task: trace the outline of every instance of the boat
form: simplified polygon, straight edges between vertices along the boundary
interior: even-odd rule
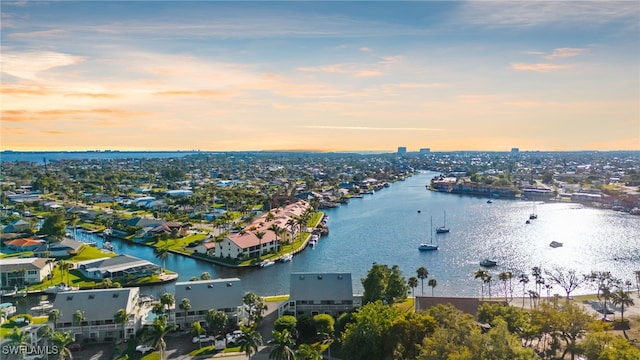
[[[430,238],[430,243],[422,243],[418,246],[418,250],[421,251],[431,251],[438,250],[438,246],[437,244],[433,244],[433,236],[432,217],[431,219]]]
[[[487,267],[493,267],[497,265],[497,262],[493,260],[487,259],[485,259],[480,262],[480,266]]]
[[[0,308],[4,314],[5,318],[8,318],[15,314],[17,311],[17,310],[16,306],[11,303],[7,303],[0,303]]]
[[[449,232],[449,228],[446,227],[446,210],[444,213],[444,221],[443,226],[437,227],[436,230],[436,234],[448,233]]]
[[[15,287],[4,287],[0,288],[0,296],[11,297],[15,295],[18,291],[17,287],[13,286]]]
[[[263,260],[265,261],[261,262],[260,267],[269,267],[274,265],[275,263],[274,261],[268,260]]]
[[[280,258],[281,263],[282,262],[288,262],[292,261],[293,257],[293,254],[289,253],[288,253],[284,255]]]
[[[60,292],[75,290],[74,288],[64,283],[60,283],[49,287],[44,290],[44,293],[51,294],[56,294]]]
[[[534,202],[533,208],[533,212],[529,215],[529,219],[532,220],[537,219],[537,215],[535,211],[535,204]]]
[[[114,251],[114,247],[112,243],[108,241],[105,241],[103,244],[103,249],[109,251],[113,252]]]
[[[38,305],[31,307],[30,309],[32,312],[41,313],[47,312],[52,309],[53,309],[53,304],[46,300],[42,300],[44,301],[40,301]]]
[[[549,246],[553,248],[556,248],[564,246],[562,245],[564,244],[556,241],[552,241]]]

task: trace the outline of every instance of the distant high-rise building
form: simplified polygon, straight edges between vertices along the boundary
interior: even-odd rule
[[[407,152],[407,148],[405,147],[398,147],[397,153],[400,154],[406,154]]]
[[[511,151],[512,154],[518,154],[519,152],[519,148],[512,148]]]
[[[430,148],[420,148],[419,153],[422,154],[426,154],[430,153]]]

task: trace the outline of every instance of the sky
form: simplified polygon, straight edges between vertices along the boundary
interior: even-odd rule
[[[265,150],[358,151],[395,151],[400,145],[413,152],[426,147],[434,151],[474,150],[483,151],[535,150],[539,151],[640,150],[640,1],[285,1],[192,1],[1,1],[1,96],[0,149],[17,151],[148,150],[254,151]]]

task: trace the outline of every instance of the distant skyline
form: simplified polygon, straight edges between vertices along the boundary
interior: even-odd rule
[[[228,2],[214,1],[1,1],[1,99],[0,150],[29,151],[74,151],[93,150],[150,151],[181,150],[222,151],[297,150],[326,151],[396,151],[400,145],[412,153],[428,147],[433,151],[475,150],[482,151],[507,151],[517,146],[521,151],[640,150],[640,3],[636,1],[513,1],[413,1],[409,2],[347,1]]]

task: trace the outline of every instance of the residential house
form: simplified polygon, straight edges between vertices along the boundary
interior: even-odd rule
[[[149,230],[148,234],[152,236],[157,235],[170,235],[174,234],[178,237],[184,236],[186,234],[186,230],[181,222],[173,222],[167,221]]]
[[[38,257],[52,257],[57,258],[66,257],[78,253],[81,249],[86,244],[82,242],[67,238],[59,242],[48,244],[43,244],[34,250],[34,254]]]
[[[133,338],[135,334],[142,326],[142,319],[146,314],[139,301],[140,293],[138,286],[130,288],[118,288],[70,291],[58,293],[52,307],[60,311],[60,317],[56,325],[56,330],[62,332],[69,331],[77,341],[86,342],[112,341],[124,338]],[[120,309],[124,309],[128,315],[128,320],[123,324],[115,323],[115,315]],[[75,315],[78,311],[83,314],[84,320],[78,323]]]
[[[13,253],[20,252],[30,251],[34,251],[39,248],[43,243],[44,245],[44,240],[40,239],[26,238],[19,238],[11,240],[4,242],[5,246],[5,252]]]
[[[19,219],[12,222],[8,225],[3,228],[3,232],[6,233],[20,233],[29,231],[31,228],[31,226],[29,222],[22,219]]]
[[[78,263],[77,269],[86,277],[95,280],[102,280],[108,278],[112,280],[120,278],[125,278],[132,279],[161,273],[160,267],[148,261],[127,255],[120,255],[113,257],[107,257],[99,259],[93,259]]]
[[[194,247],[193,249],[194,253],[203,254],[205,254],[209,256],[215,256],[216,248],[216,243],[215,241],[211,241],[209,242],[205,242]]]
[[[47,263],[47,259],[31,257],[32,258],[3,258],[0,262],[0,287],[11,286],[16,286],[20,287],[29,284],[41,283],[51,272],[51,267]]]
[[[206,327],[205,321],[207,312],[211,309],[215,309],[226,313],[229,319],[229,324],[238,324],[238,318],[241,314],[242,302],[244,294],[240,278],[227,278],[223,279],[206,280],[183,282],[177,282],[175,286],[175,321],[183,329],[187,328],[196,321],[201,322]],[[179,307],[184,298],[189,299],[191,307],[186,313]]]
[[[228,236],[221,242],[216,245],[216,251],[219,257],[240,258],[247,258],[256,257],[260,254],[277,251],[280,247],[280,243],[284,243],[294,239],[297,233],[297,227],[290,228],[287,224],[290,219],[295,219],[304,213],[309,206],[307,202],[301,200],[281,208],[277,208],[265,213],[242,231]],[[268,229],[274,224],[285,230],[279,237],[274,232]],[[261,239],[255,234],[260,232],[264,234]]]
[[[353,311],[361,306],[361,297],[353,295],[351,273],[344,273],[300,272],[290,274],[290,295],[289,300],[281,304],[279,308],[279,317],[286,314],[297,316],[304,314],[311,315],[311,316],[324,313],[337,317],[342,313]]]

